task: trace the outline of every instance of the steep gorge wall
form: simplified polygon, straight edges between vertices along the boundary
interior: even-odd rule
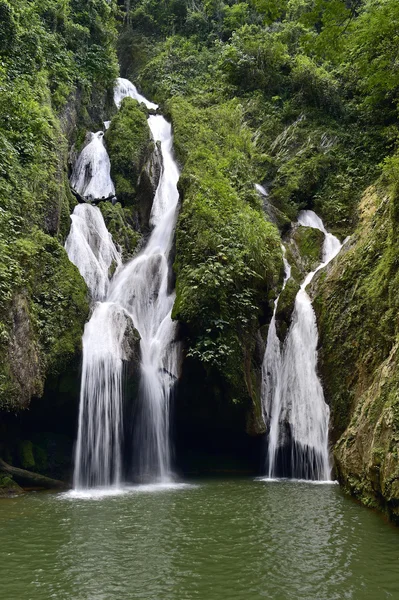
[[[320,370],[327,400],[331,407],[331,421],[336,471],[339,479],[347,490],[368,506],[382,508],[395,520],[399,521],[399,360],[398,343],[399,277],[397,247],[398,217],[398,188],[386,181],[367,189],[359,206],[359,226],[344,246],[342,252],[326,272],[320,274],[315,284],[316,295],[314,305],[318,318],[320,338]]]

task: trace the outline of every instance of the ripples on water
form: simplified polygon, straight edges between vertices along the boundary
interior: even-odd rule
[[[201,481],[193,485],[177,484],[137,486],[116,490],[108,496],[101,490],[77,497],[72,494],[33,494],[0,502],[0,600],[246,600],[265,599],[282,600],[378,600],[382,598],[399,598],[399,540],[397,530],[386,524],[381,517],[359,506],[343,496],[337,486],[313,485],[302,482],[269,482],[231,479]]]

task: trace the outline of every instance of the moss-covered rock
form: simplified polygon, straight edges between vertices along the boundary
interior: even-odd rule
[[[11,38],[0,69],[0,122],[0,289],[0,410],[17,410],[27,407],[32,396],[42,395],[44,382],[49,373],[64,370],[80,347],[80,340],[88,310],[85,285],[77,270],[69,261],[63,246],[70,224],[69,216],[75,204],[68,183],[68,147],[75,139],[77,126],[98,126],[110,104],[117,68],[115,46],[115,6],[104,2],[84,6],[66,0],[61,11],[56,0],[49,0],[44,3],[22,0],[17,3],[2,2],[7,8]]]
[[[83,326],[88,313],[88,303],[86,286],[77,269],[69,260],[65,250],[58,240],[36,229],[27,237],[18,239],[14,246],[14,256],[18,256],[19,262],[24,271],[24,283],[20,285],[20,290],[14,297],[11,312],[5,315],[4,333],[0,347],[0,354],[2,358],[0,369],[0,404],[2,408],[12,409],[26,407],[31,397],[42,394],[45,377],[49,372],[56,373],[62,371],[80,348]]]
[[[335,446],[334,453],[339,477],[349,491],[368,506],[376,507],[381,506],[399,523],[399,362],[399,346],[397,342],[389,356],[376,371],[373,381],[366,391],[356,401],[356,407],[348,427]]]
[[[99,207],[103,215],[106,226],[108,230],[111,234],[114,242],[118,245],[122,252],[122,257],[124,262],[133,256],[137,248],[142,237],[137,228],[137,223],[133,222],[132,213],[131,208],[125,208],[118,202],[114,205],[108,202],[100,202]]]
[[[23,492],[23,489],[14,481],[12,477],[8,475],[4,475],[0,474],[0,498],[8,497],[24,493]]]
[[[324,235],[320,230],[295,224],[293,226],[286,244],[287,258],[292,270],[292,277],[300,284],[308,273],[315,270],[322,260],[322,252],[324,240]]]
[[[399,326],[397,317],[399,309],[399,273],[397,253],[398,196],[396,189],[380,185],[369,189],[364,194],[359,210],[359,226],[344,250],[318,281],[318,290],[314,303],[318,319],[320,338],[320,367],[326,398],[331,407],[332,439],[336,442],[335,454],[338,476],[347,489],[366,504],[385,508],[393,518],[398,518],[399,493],[397,459],[399,447],[398,377],[399,367],[399,355],[397,345]]]
[[[279,297],[276,314],[276,326],[277,334],[281,342],[284,342],[287,333],[291,322],[292,313],[294,309],[296,296],[300,288],[299,284],[291,277],[287,282],[285,287]]]
[[[120,202],[125,206],[134,205],[139,178],[144,165],[149,158],[154,146],[147,122],[147,112],[144,106],[131,98],[124,98],[119,111],[113,118],[105,136],[106,143],[111,162],[111,175],[115,184],[116,194]]]
[[[174,98],[169,105],[175,131],[175,145],[178,155],[184,166],[179,185],[182,203],[176,234],[176,299],[172,317],[182,322],[189,359],[202,365],[192,367],[194,373],[207,373],[209,385],[215,388],[213,394],[228,404],[241,403],[248,407],[252,404],[259,406],[258,382],[254,372],[253,355],[260,321],[266,321],[271,315],[273,295],[282,275],[282,257],[277,228],[265,219],[260,200],[253,187],[252,163],[254,151],[249,130],[243,125],[241,106],[236,102],[231,102],[216,109],[198,109],[183,99]]]
[[[156,141],[152,151],[142,170],[138,181],[136,201],[136,218],[138,225],[142,231],[148,230],[150,225],[150,219],[152,206],[162,171],[163,163],[160,142]]]

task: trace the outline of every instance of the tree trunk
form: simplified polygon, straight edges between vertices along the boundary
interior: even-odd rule
[[[9,465],[0,458],[0,472],[9,475],[22,487],[31,487],[49,489],[64,489],[67,487],[65,483],[61,481],[52,479],[39,474],[35,473]]]

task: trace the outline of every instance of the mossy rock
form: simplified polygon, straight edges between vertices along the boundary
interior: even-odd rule
[[[319,333],[319,367],[326,398],[331,408],[331,439],[335,443],[334,452],[338,477],[345,487],[367,506],[379,506],[394,519],[398,520],[397,507],[399,503],[398,469],[399,445],[399,353],[398,349],[399,275],[397,252],[398,215],[395,206],[397,197],[394,189],[380,184],[366,190],[359,208],[359,225],[345,251],[338,256],[327,271],[325,276],[317,281],[317,292],[313,305],[317,314]]]
[[[265,219],[259,195],[254,190],[252,164],[254,149],[250,133],[242,123],[242,108],[236,101],[228,102],[216,109],[199,109],[181,98],[174,98],[168,106],[173,120],[176,151],[184,166],[179,182],[182,205],[176,229],[176,257],[174,265],[176,276],[176,299],[171,316],[183,324],[189,356],[202,364],[213,380],[222,378],[224,387],[230,389],[230,402],[247,403],[250,397],[256,404],[256,387],[253,383],[251,363],[261,318],[265,322],[270,319],[272,311],[269,301],[275,294],[283,273],[281,246],[277,228]]]
[[[8,497],[24,493],[23,492],[23,489],[14,481],[12,477],[5,475],[0,474],[0,498]]]
[[[111,163],[111,175],[115,184],[115,188],[118,199],[124,206],[133,206],[135,201],[140,174],[154,147],[147,121],[147,112],[144,106],[131,98],[125,98],[122,103],[119,112],[113,117],[110,126],[105,135],[105,139]]]
[[[130,208],[124,208],[118,201],[114,206],[109,202],[100,202],[99,207],[103,215],[106,226],[108,230],[111,234],[114,242],[122,250],[122,258],[125,261],[132,257],[136,251],[142,236],[137,230],[138,226],[137,221],[135,222]]]
[[[0,369],[0,406],[4,409],[25,407],[33,395],[40,396],[43,391],[44,380],[48,373],[58,373],[65,369],[81,347],[81,339],[84,325],[88,312],[87,287],[77,269],[69,260],[65,250],[58,240],[35,228],[28,236],[19,238],[14,244],[14,253],[23,267],[25,280],[24,293],[16,295],[10,312],[5,318],[5,332],[10,331],[0,342],[0,355],[2,359]]]
[[[289,237],[289,241],[286,243],[287,259],[291,266],[292,272],[292,277],[300,284],[308,273],[315,270],[322,261],[322,256],[324,239],[324,235],[320,230],[295,224],[293,227]]]
[[[291,277],[287,282],[285,287],[279,297],[276,314],[276,326],[277,334],[281,342],[284,342],[287,333],[291,323],[292,314],[295,306],[295,300],[300,287],[298,283]]]

